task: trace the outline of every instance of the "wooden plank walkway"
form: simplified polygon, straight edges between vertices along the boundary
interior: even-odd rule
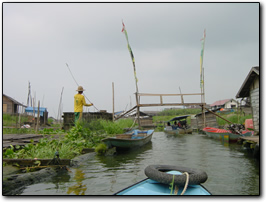
[[[10,145],[17,146],[15,145],[23,146],[29,143],[33,142],[33,144],[34,144],[38,143],[40,139],[44,138],[59,139],[61,136],[63,139],[64,135],[58,135],[54,134],[50,135],[32,134],[4,134],[6,135],[2,135],[3,145],[2,144],[3,149],[6,148],[10,147]]]
[[[53,165],[59,165],[53,163],[53,159],[35,159],[37,160],[33,159],[3,159],[3,162],[6,162],[7,164],[11,164],[11,165],[16,163],[20,165],[21,166],[31,166],[33,165],[38,166],[34,163],[37,161],[40,161],[40,165],[44,166]],[[60,165],[70,165],[71,161],[71,159],[61,159],[57,161],[61,162],[60,163]]]
[[[241,137],[242,141],[243,140],[251,141],[255,143],[259,143],[259,136],[252,136],[248,137]]]

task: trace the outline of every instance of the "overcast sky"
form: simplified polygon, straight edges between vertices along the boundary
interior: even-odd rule
[[[259,3],[253,3],[3,3],[3,93],[22,103],[27,104],[28,87],[30,81],[32,96],[41,102],[42,106],[48,108],[49,116],[57,116],[61,92],[64,86],[62,102],[64,112],[73,112],[74,98],[77,86],[66,65],[67,62],[76,81],[86,89],[85,96],[100,110],[106,110],[112,113],[112,81],[115,87],[115,111],[127,110],[135,105],[135,82],[132,63],[124,34],[122,32],[122,19],[127,29],[130,45],[135,57],[139,93],[180,93],[179,86],[183,93],[200,93],[200,63],[201,39],[206,28],[206,37],[204,55],[205,83],[206,103],[211,104],[216,101],[235,97],[251,68],[259,65]],[[200,102],[200,96],[183,97],[185,102]],[[141,99],[142,103],[159,103],[159,97],[151,100],[147,98]],[[179,102],[180,98],[164,98],[165,102]],[[152,110],[161,110],[165,107],[142,108],[143,111]],[[88,111],[95,112],[96,108],[90,107]]]

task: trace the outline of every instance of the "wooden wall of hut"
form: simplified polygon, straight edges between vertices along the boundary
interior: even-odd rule
[[[193,130],[197,130],[198,128],[197,122],[197,118],[195,116],[191,116],[191,129]]]
[[[155,124],[154,126],[152,117],[148,117],[146,118],[141,118],[140,121],[140,127],[145,128],[143,129],[155,128]]]
[[[259,120],[259,113],[260,115],[259,110],[260,110],[259,103],[259,97],[260,99],[259,92],[259,88],[257,88],[251,91],[250,92],[251,101],[252,111],[253,119],[254,129],[256,133],[259,132],[259,125],[260,127]]]
[[[216,117],[214,114],[206,112],[205,114],[206,126],[207,127],[214,127],[218,128],[218,125]],[[204,127],[203,115],[202,114],[198,114],[194,117],[196,117],[196,122],[194,118],[193,124],[191,121],[191,128],[194,129],[202,130]]]
[[[3,113],[13,114],[17,113],[17,107],[19,106],[7,97],[5,96],[2,97],[3,105]]]
[[[103,112],[84,112],[82,116],[82,120],[84,120],[86,122],[90,122],[91,120],[102,119],[108,120],[112,120],[112,115],[111,113]],[[63,124],[64,130],[68,131],[72,127],[75,125],[75,119],[74,112],[64,112],[63,117]]]
[[[43,116],[40,116],[40,124],[42,125],[46,125],[48,122],[48,112],[43,112]]]
[[[252,111],[251,107],[241,106],[240,111],[244,116],[247,115],[252,115]]]

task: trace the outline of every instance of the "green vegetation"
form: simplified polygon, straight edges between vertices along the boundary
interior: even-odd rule
[[[50,140],[49,138],[42,138],[35,146],[32,142],[22,147],[18,146],[14,147],[12,146],[4,151],[3,152],[3,158],[53,158],[56,151],[58,151],[60,155],[60,158],[66,158],[70,159],[80,154],[84,148],[97,148],[97,152],[100,153],[104,152],[108,148],[105,148],[101,142],[102,139],[117,134],[124,133],[123,128],[131,127],[133,123],[133,120],[121,120],[115,122],[103,120],[95,120],[89,123],[83,122],[78,122],[66,135],[59,139]],[[63,133],[65,132],[61,130],[46,129],[42,130],[42,134],[50,135]]]
[[[34,129],[30,128],[3,128],[3,130],[2,130],[4,135],[7,134],[35,134],[36,132]]]
[[[35,145],[31,143],[27,144],[23,147],[18,146],[17,145],[15,149],[11,144],[11,148],[5,149],[7,150],[3,152],[3,158],[22,158],[27,159],[40,158],[38,159],[45,158],[53,158],[56,151],[58,150],[60,155],[60,158],[72,158],[76,155],[77,155],[79,151],[75,146],[75,144],[69,144],[71,143],[67,141],[57,140],[48,140],[47,138],[43,138]]]
[[[227,120],[233,122],[231,123],[235,123],[244,124],[246,119],[252,119],[252,115],[245,115],[245,116],[237,114],[237,112],[233,112],[233,113],[221,115],[221,116]],[[217,118],[217,122],[219,126],[223,126],[227,124],[229,123],[224,120],[218,117]]]
[[[24,123],[28,123],[32,121],[33,117],[31,116],[25,115],[11,114],[3,114],[3,130],[2,130],[4,135],[7,134],[51,134],[55,134],[62,133],[62,129],[60,133],[60,124],[55,124],[53,123],[53,119],[49,118],[48,119],[48,124],[53,128],[48,129],[46,128],[37,132],[36,132],[35,128],[20,128],[18,127],[24,124]]]
[[[103,143],[101,143],[97,145],[95,149],[95,151],[98,155],[102,155],[105,154],[106,150],[107,152],[107,145]]]
[[[3,114],[2,117],[3,115],[2,119],[3,117],[3,126],[8,126],[12,125],[17,122],[18,122],[19,117],[17,116],[13,116],[9,114]],[[25,122],[29,119],[27,117],[21,116],[20,118],[21,120],[19,121],[23,122]]]
[[[90,122],[82,122],[78,123],[67,132],[59,129],[44,129],[37,132],[40,134],[46,135],[37,144],[29,143],[22,147],[22,146],[11,147],[3,151],[3,158],[53,158],[56,151],[59,151],[60,158],[72,158],[80,154],[84,148],[95,148],[95,150],[98,154],[102,154],[107,150],[106,145],[101,142],[101,139],[119,134],[124,133],[124,128],[129,128],[133,126],[133,119],[121,119],[115,122],[100,119],[98,120],[94,120]],[[164,127],[164,122],[168,121],[176,116],[177,116],[201,113],[201,109],[173,109],[171,110],[165,110],[158,115],[160,116],[154,116],[153,121],[157,126],[156,131],[162,131]],[[235,112],[222,115],[221,116],[234,123],[239,123],[243,124],[245,120],[252,118],[252,115],[244,116]],[[3,128],[3,134],[16,133],[35,133],[35,130],[31,129],[7,129]],[[53,136],[53,134],[62,134],[62,138],[52,140],[46,136]],[[217,117],[218,124],[221,126],[228,124],[227,122]],[[10,119],[10,116],[3,116],[3,118]],[[188,124],[190,124],[190,117],[187,118]]]
[[[4,136],[6,134],[36,134],[36,130],[32,128],[3,128],[3,132]],[[44,128],[44,129],[38,131],[37,134],[44,134],[48,135],[53,134],[64,134],[65,132],[63,130],[59,129],[48,128]]]

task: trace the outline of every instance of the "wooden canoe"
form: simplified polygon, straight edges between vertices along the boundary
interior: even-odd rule
[[[102,140],[108,147],[109,148],[114,147],[124,149],[128,149],[136,147],[139,147],[144,145],[151,141],[151,140],[154,130],[148,130],[144,131],[140,130],[134,130],[128,133],[118,135],[114,137],[106,138]]]

